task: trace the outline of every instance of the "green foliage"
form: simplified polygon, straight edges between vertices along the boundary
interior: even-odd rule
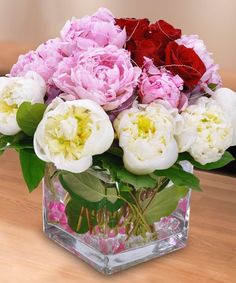
[[[183,160],[187,160],[188,161],[195,167],[199,169],[206,170],[211,170],[220,168],[226,165],[236,159],[230,153],[226,151],[223,155],[221,159],[215,162],[204,164],[206,165],[203,165],[194,160],[192,156],[188,153],[186,152],[179,154],[179,158],[178,159],[179,161]]]
[[[28,187],[30,193],[31,192],[38,186],[44,175],[45,167],[45,162],[39,159],[35,153],[33,149],[21,149],[19,150],[20,162],[24,179]]]
[[[117,191],[113,184],[109,187],[105,187],[102,182],[99,178],[93,175],[88,172],[79,173],[77,174],[63,171],[59,175],[59,179],[61,183],[64,188],[70,195],[72,199],[76,199],[80,201],[83,206],[90,209],[94,209],[98,210],[104,207],[111,211],[115,211],[123,205],[123,200],[118,196]]]
[[[120,147],[112,146],[111,146],[108,151],[108,153],[109,153],[118,157],[121,157],[122,159],[123,155],[123,151]]]
[[[23,132],[19,132],[18,134],[12,136],[0,135],[0,152],[2,152],[3,153],[6,149],[11,148],[18,150],[20,149],[27,148],[33,148],[33,139],[30,137],[26,136]]]
[[[68,219],[68,223],[71,229],[76,232],[80,234],[82,234],[88,232],[89,228],[90,224],[91,225],[95,226],[97,224],[96,222],[96,218],[89,217],[91,216],[87,214],[86,213],[86,209],[82,206],[80,201],[77,199],[71,199],[68,203],[66,207],[66,214]]]
[[[17,117],[17,122],[22,131],[29,136],[33,136],[35,132],[38,125],[42,118],[46,108],[46,105],[40,103],[32,104],[29,102],[23,102],[18,109],[16,119]]]
[[[130,172],[123,167],[119,170],[117,172],[117,176],[122,182],[130,184],[136,189],[145,188],[154,188],[156,185],[156,180],[154,179],[149,175],[136,175]]]
[[[217,87],[217,84],[213,83],[209,83],[211,84],[208,84],[208,87],[213,91],[215,91]]]
[[[189,191],[187,187],[174,185],[173,186],[166,188],[160,192],[159,192],[147,199],[141,204],[144,210],[143,214],[148,224],[151,224],[158,221],[163,217],[170,215],[176,208],[180,199],[184,198],[188,192]]]
[[[164,170],[157,170],[152,174],[155,174],[157,176],[164,176],[171,180],[175,185],[180,186],[186,186],[193,189],[194,190],[200,191],[200,183],[198,178],[194,175],[190,173],[183,170],[181,166],[174,165],[174,166]]]
[[[109,170],[110,173],[115,181],[125,183],[123,184],[128,184],[132,185],[135,189],[146,188],[154,188],[158,182],[149,175],[136,175],[130,172],[125,168],[122,159],[119,157],[108,153],[104,153],[106,154],[99,155],[94,158],[94,164],[99,166],[102,168]]]

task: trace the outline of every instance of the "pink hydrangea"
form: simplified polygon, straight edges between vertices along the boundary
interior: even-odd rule
[[[182,44],[188,48],[192,48],[204,63],[206,68],[206,72],[205,73],[200,80],[199,85],[199,86],[207,92],[211,92],[209,88],[208,87],[209,84],[214,84],[218,87],[222,86],[222,81],[220,76],[218,72],[219,67],[218,65],[214,63],[214,61],[212,57],[212,53],[208,52],[203,40],[199,39],[199,35],[184,35],[180,37],[182,38],[176,40],[176,42],[180,45]]]
[[[117,47],[122,48],[126,41],[126,33],[124,28],[123,30],[117,25],[115,25],[115,20],[112,14],[109,10],[104,8],[100,8],[96,13],[91,16],[87,16],[80,19],[73,18],[69,21],[67,21],[65,25],[61,31],[61,37],[63,41],[68,42],[76,46],[80,50],[84,51],[91,47],[104,47],[110,44],[116,45]]]
[[[187,106],[188,100],[186,96],[182,93],[183,85],[183,81],[178,75],[174,75],[170,72],[164,69],[165,68],[160,69],[156,67],[153,63],[151,59],[145,58],[144,68],[139,85],[139,95],[141,99],[142,103],[147,104],[159,99],[163,100],[167,102],[174,108],[178,108],[182,110]]]
[[[59,64],[57,72],[54,74],[53,81],[57,87],[66,93],[60,96],[66,100],[87,99],[95,101],[107,111],[115,109],[131,97],[138,82],[138,79],[141,73],[141,69],[139,67],[135,67],[131,64],[130,53],[124,49],[120,49],[113,45],[109,45],[103,48],[92,48],[78,56],[71,57],[64,60]]]

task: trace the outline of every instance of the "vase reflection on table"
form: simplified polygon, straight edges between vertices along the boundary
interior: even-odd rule
[[[133,196],[133,201],[140,210],[134,211],[133,207],[126,201],[121,200],[117,206],[115,211],[114,206],[109,205],[109,201],[100,209],[93,209],[83,206],[79,200],[73,199],[63,187],[60,182],[54,166],[48,164],[44,180],[44,198],[43,202],[44,218],[44,231],[47,236],[104,274],[110,274],[151,259],[185,247],[187,242],[189,221],[190,205],[190,197],[191,191],[189,191],[185,197],[179,201],[178,206],[171,215],[161,218],[160,221],[150,224],[145,221],[145,214],[146,206],[155,196],[158,192],[157,188],[153,189],[145,189],[140,193],[136,194],[132,192],[131,203]],[[115,182],[111,182],[109,174],[105,172],[100,172],[89,169],[89,174],[98,179],[105,186],[110,188],[118,186]],[[192,166],[187,162],[183,162],[183,166],[186,171],[192,172]],[[171,187],[170,182],[167,186]]]

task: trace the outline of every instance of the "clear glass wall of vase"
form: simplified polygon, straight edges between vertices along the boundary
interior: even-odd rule
[[[43,184],[44,194],[43,204],[44,216],[44,233],[54,241],[104,274],[110,274],[180,249],[186,246],[188,235],[191,190],[177,190],[169,180],[159,177],[156,188],[143,188],[128,190],[129,186],[120,187],[112,178],[108,172],[92,169],[80,174],[73,174],[69,172],[56,170],[52,164],[48,164]],[[183,161],[182,166],[186,172],[193,172],[192,164]]]

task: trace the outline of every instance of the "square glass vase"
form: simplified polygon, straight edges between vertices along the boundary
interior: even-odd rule
[[[89,208],[78,200],[71,199],[71,195],[64,188],[59,180],[58,173],[52,164],[48,164],[45,175],[43,185],[43,228],[44,232],[47,236],[58,244],[84,261],[100,272],[107,275],[123,270],[140,263],[145,262],[183,248],[187,245],[190,209],[190,201],[191,189],[185,197],[179,200],[176,208],[170,215],[163,217],[157,222],[145,224],[144,217],[144,212],[140,207],[140,211],[136,213],[125,199],[120,202],[119,207],[115,209],[111,209],[114,196],[110,196],[110,205],[94,209]],[[94,177],[98,178],[101,183],[107,188],[116,188],[117,184],[112,182],[108,173],[94,171],[90,169],[89,174]],[[142,199],[149,198],[156,192],[152,189],[145,189],[138,197]],[[191,164],[184,161],[181,165],[185,171],[193,173],[193,168]],[[170,182],[167,186],[171,186]]]

